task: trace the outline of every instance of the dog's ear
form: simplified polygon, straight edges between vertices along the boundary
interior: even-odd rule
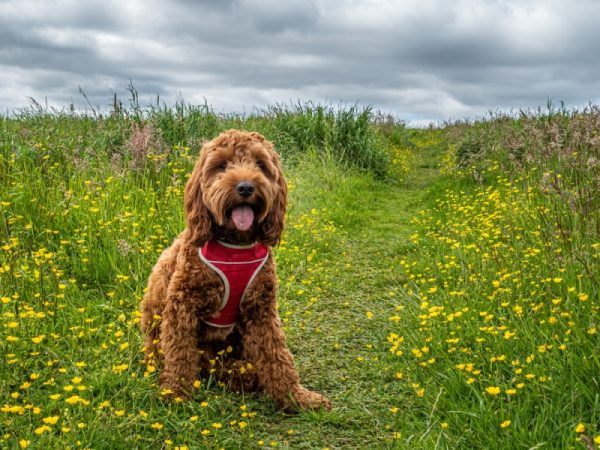
[[[285,223],[285,215],[287,204],[287,184],[282,171],[281,162],[279,157],[273,150],[272,157],[273,164],[276,168],[277,178],[275,183],[277,187],[277,192],[275,196],[272,209],[263,224],[262,231],[264,242],[269,245],[275,245],[280,242]]]
[[[213,238],[213,229],[212,220],[208,209],[204,203],[201,188],[201,181],[206,154],[208,153],[207,143],[202,149],[200,156],[186,185],[184,195],[184,206],[186,214],[187,236],[188,240],[195,245],[201,246],[207,241]]]

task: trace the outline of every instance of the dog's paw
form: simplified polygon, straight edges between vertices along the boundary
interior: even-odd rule
[[[289,406],[299,409],[310,410],[324,409],[327,410],[331,410],[331,402],[328,398],[317,392],[309,390],[301,386],[293,395],[293,404]]]

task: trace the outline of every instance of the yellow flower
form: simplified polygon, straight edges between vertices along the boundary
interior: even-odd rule
[[[598,445],[600,445],[600,435],[598,435],[594,438],[594,442]]]
[[[29,446],[30,442],[29,440],[28,440],[23,439],[19,440],[19,447],[23,449],[27,448]]]
[[[213,423],[212,426],[213,428],[218,429],[222,428],[224,426],[220,423]]]
[[[583,423],[579,423],[575,428],[575,430],[577,433],[581,433],[585,432],[585,425]]]
[[[125,412],[124,410],[118,410],[114,411],[114,413],[117,417],[121,417],[124,416]]]
[[[158,430],[162,429],[164,426],[163,424],[156,422],[151,425],[151,428]]]
[[[488,387],[484,390],[490,395],[497,395],[501,393],[501,389],[499,387],[491,386],[492,387]]]
[[[500,424],[501,428],[507,428],[511,423],[511,421],[510,420],[506,420],[504,421]]]
[[[74,395],[64,400],[68,403],[73,405],[77,403],[82,399],[79,396],[75,395]]]
[[[60,417],[58,416],[50,416],[48,417],[42,419],[42,420],[45,424],[49,425],[53,425],[56,424]]]
[[[34,433],[38,435],[40,435],[46,432],[46,431],[50,431],[52,429],[47,425],[42,425],[34,430]]]

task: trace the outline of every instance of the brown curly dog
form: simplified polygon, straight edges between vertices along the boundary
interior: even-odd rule
[[[287,347],[276,305],[277,280],[274,261],[269,249],[279,242],[284,225],[287,189],[279,158],[270,142],[258,133],[228,130],[204,145],[185,190],[184,199],[187,227],[161,256],[152,271],[141,307],[142,315],[141,326],[146,335],[145,344],[146,360],[162,366],[161,385],[173,397],[189,398],[198,378],[212,377],[235,391],[265,391],[283,408],[331,408],[327,398],[302,386],[291,354]]]

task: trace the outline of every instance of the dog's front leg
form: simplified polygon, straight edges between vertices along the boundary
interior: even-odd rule
[[[267,287],[266,292],[259,288],[253,291],[245,303],[245,315],[247,319],[244,323],[242,337],[244,358],[251,363],[257,375],[260,387],[280,405],[286,408],[317,409],[322,407],[326,409],[331,409],[331,402],[322,395],[304,388],[300,383],[299,376],[294,363],[293,357],[287,347],[279,316],[276,307],[272,284],[268,281],[262,285]]]
[[[196,304],[186,291],[181,290],[168,292],[167,303],[162,316],[160,335],[160,345],[162,350],[164,363],[161,375],[161,388],[169,390],[168,394],[177,397],[187,398],[191,392],[193,383],[196,378],[200,359],[197,338],[199,321]]]
[[[189,255],[182,253],[179,258],[176,269],[170,281],[167,291],[165,306],[162,316],[160,327],[160,345],[163,355],[163,367],[161,375],[161,388],[172,391],[170,395],[184,398],[190,395],[194,382],[198,377],[200,358],[198,339],[199,321],[204,317],[210,316],[218,310],[223,289],[216,277],[211,282],[206,272],[206,268],[193,263],[188,263],[195,256],[192,248]]]

